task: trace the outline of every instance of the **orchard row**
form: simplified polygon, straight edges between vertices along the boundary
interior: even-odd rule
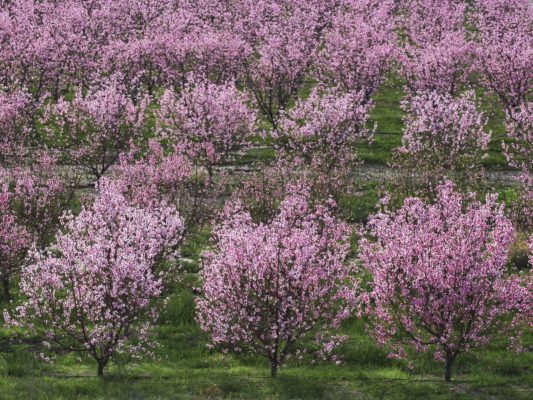
[[[509,247],[525,237],[533,264],[533,7],[528,0],[390,0],[146,1],[124,0],[0,0],[0,265],[6,324],[25,334],[36,334],[53,353],[57,348],[88,353],[97,360],[99,376],[116,354],[152,355],[152,329],[179,269],[182,247],[196,229],[212,227],[212,244],[202,253],[196,304],[197,321],[218,349],[235,352],[251,351],[269,358],[273,377],[287,360],[311,352],[318,358],[340,362],[338,326],[347,318],[363,318],[376,342],[391,349],[391,357],[409,357],[412,351],[431,352],[444,363],[447,381],[456,355],[504,336],[519,350],[521,334],[532,327],[533,283],[531,271],[509,268]],[[352,174],[359,167],[358,147],[371,142],[377,128],[371,119],[375,92],[386,84],[403,87],[404,135],[390,165],[401,172],[416,171],[414,182],[393,181],[376,214],[356,228],[345,219],[344,199],[356,197]],[[494,195],[475,194],[492,137],[486,114],[481,111],[480,99],[495,101],[502,110],[507,137],[502,148],[510,167],[521,171],[515,200],[505,208]],[[224,168],[259,145],[273,146],[276,159],[237,180]],[[88,183],[97,190],[80,195]]]

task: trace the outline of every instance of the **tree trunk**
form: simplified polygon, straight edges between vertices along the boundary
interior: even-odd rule
[[[97,376],[101,378],[102,376],[103,378],[103,374],[106,363],[103,361],[98,361]]]
[[[277,374],[278,366],[277,362],[271,362],[271,376],[273,379],[276,378]]]
[[[445,371],[445,381],[447,382],[451,382],[452,365],[455,358],[452,354],[446,356]]]
[[[10,300],[10,291],[9,278],[7,277],[3,277],[2,280],[2,299],[7,302]]]

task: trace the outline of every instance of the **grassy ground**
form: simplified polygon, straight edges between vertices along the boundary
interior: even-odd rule
[[[174,296],[157,330],[157,338],[161,346],[157,351],[160,360],[114,364],[109,367],[103,380],[95,378],[96,364],[90,360],[78,360],[76,355],[61,355],[50,365],[36,360],[34,356],[39,350],[35,344],[21,344],[6,346],[4,339],[0,353],[0,399],[256,399],[518,399],[529,399],[533,394],[532,353],[513,354],[505,350],[502,344],[476,353],[466,354],[458,358],[453,383],[445,384],[442,378],[442,366],[426,356],[416,358],[413,371],[409,369],[406,362],[388,360],[384,349],[377,348],[365,333],[361,322],[351,321],[343,326],[343,332],[350,336],[342,351],[345,361],[339,366],[327,364],[309,365],[307,360],[292,363],[281,369],[277,380],[270,379],[268,362],[261,357],[225,355],[205,349],[206,339],[193,322],[193,297],[187,290],[178,295]],[[526,344],[533,345],[533,338],[529,337]]]
[[[373,142],[369,145],[361,145],[357,150],[360,157],[366,164],[386,165],[390,162],[393,150],[401,145],[401,141],[403,125],[402,119],[403,113],[399,106],[404,94],[399,84],[395,83],[390,85],[384,85],[374,96],[375,106],[371,114],[370,127],[377,123],[377,129]],[[482,161],[486,168],[493,170],[507,169],[507,162],[502,151],[502,142],[505,138],[505,129],[503,123],[504,115],[496,99],[484,96],[480,91],[479,95],[480,107],[488,119],[487,128],[493,135],[489,148],[488,157]],[[246,164],[257,161],[261,162],[274,160],[275,155],[273,149],[261,147],[250,151],[240,159],[237,163]],[[299,95],[306,97],[308,89]]]

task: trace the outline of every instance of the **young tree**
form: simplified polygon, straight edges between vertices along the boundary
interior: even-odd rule
[[[337,87],[346,92],[363,92],[363,103],[369,102],[372,96],[386,77],[397,54],[396,37],[394,30],[394,22],[393,13],[394,5],[392,1],[360,0],[343,0],[332,18],[330,29],[325,31],[321,48],[318,55],[316,68],[321,82],[329,86]]]
[[[408,43],[420,47],[424,47],[429,44],[439,42],[452,32],[464,32],[466,15],[467,4],[462,0],[403,0],[399,2],[398,22],[404,34],[403,36]]]
[[[510,166],[521,169],[525,171],[533,171],[533,102],[527,102],[518,107],[517,109],[507,112],[506,122],[507,134],[512,141],[510,145],[504,146],[505,153]]]
[[[435,189],[436,184],[442,183],[443,178],[453,179],[455,174],[463,172],[463,179],[469,178],[464,172],[471,176],[473,171],[480,169],[480,163],[489,144],[491,133],[485,131],[486,119],[483,114],[477,110],[476,99],[473,92],[467,92],[456,99],[447,94],[440,94],[436,92],[423,92],[405,99],[401,105],[406,112],[404,119],[405,124],[402,145],[398,150],[398,154],[400,165],[420,171],[422,184],[431,192]]]
[[[401,72],[406,81],[406,87],[409,93],[413,95],[420,92],[434,91],[445,95],[456,96],[467,82],[469,72],[474,59],[472,45],[466,41],[463,31],[458,32],[451,32],[438,42],[425,44],[421,47],[414,45],[406,45],[401,59],[402,63]]]
[[[407,83],[407,90],[413,95],[420,91],[435,91],[453,96],[460,92],[462,85],[466,83],[473,57],[472,45],[467,41],[467,32],[465,28],[466,12],[466,2],[459,0],[407,0],[400,3],[400,12],[397,18],[403,33],[404,41],[401,51],[401,72]]]
[[[26,144],[30,131],[31,113],[30,111],[31,101],[30,97],[25,91],[17,90],[12,93],[6,93],[0,92],[0,163],[4,163],[8,162],[10,157],[18,155],[20,148]]]
[[[131,141],[137,138],[145,122],[145,115],[148,99],[144,98],[138,105],[134,104],[126,95],[125,88],[116,82],[114,78],[104,84],[103,88],[92,88],[85,96],[82,88],[77,88],[75,98],[71,101],[62,98],[55,104],[51,104],[47,107],[43,120],[51,142],[55,144],[61,149],[67,149],[65,155],[68,161],[81,165],[98,179],[117,161],[120,154],[127,149]]]
[[[340,93],[335,90],[329,90],[324,93],[315,88],[306,100],[299,100],[293,108],[287,112],[282,113],[277,128],[272,134],[279,144],[282,150],[282,156],[286,158],[300,157],[308,164],[321,164],[326,173],[338,163],[354,160],[356,144],[371,140],[373,132],[366,128],[372,103],[367,100],[363,92],[356,92]]]
[[[6,301],[10,300],[10,278],[18,271],[23,260],[30,245],[30,238],[25,228],[19,224],[10,206],[12,194],[9,192],[7,184],[3,184],[0,188],[0,279],[2,286],[2,298]]]
[[[137,354],[147,349],[149,328],[158,314],[153,302],[161,293],[163,283],[154,270],[155,265],[169,247],[174,245],[183,228],[183,221],[171,208],[141,209],[129,206],[125,198],[114,190],[112,185],[104,179],[100,184],[100,193],[92,206],[83,208],[77,217],[67,213],[65,220],[66,232],[58,234],[56,243],[46,251],[32,253],[34,261],[22,269],[20,287],[25,300],[17,309],[14,316],[4,313],[5,320],[12,325],[25,327],[69,351],[88,353],[98,362],[98,376],[102,376],[104,370],[110,359],[119,352]],[[136,343],[131,343],[129,339],[135,339]]]
[[[331,211],[340,218],[346,217],[350,211],[342,207],[343,200],[355,195],[356,186],[354,182],[354,176],[349,164],[342,161],[325,170],[322,165],[313,163],[309,164],[300,158],[296,158],[289,160],[285,158],[280,158],[273,164],[247,175],[240,180],[239,184],[232,193],[232,198],[240,202],[244,210],[250,213],[254,222],[268,223],[278,214],[280,204],[293,187],[299,186],[308,188],[309,195],[307,200],[310,205],[322,204],[331,199],[338,205]]]
[[[453,362],[460,353],[488,343],[494,338],[515,331],[518,338],[520,323],[531,318],[532,296],[526,285],[531,285],[532,275],[507,274],[507,255],[514,238],[514,228],[504,213],[504,207],[496,203],[497,195],[488,195],[484,204],[473,199],[474,195],[464,196],[454,191],[454,185],[448,182],[436,189],[438,193],[434,204],[426,204],[418,198],[406,199],[403,207],[396,212],[385,210],[370,219],[368,229],[369,238],[362,239],[360,243],[361,258],[364,266],[372,276],[371,289],[368,301],[372,332],[380,345],[390,345],[393,351],[391,356],[405,357],[407,348],[422,352],[433,352],[437,360],[445,362],[445,380],[450,382]]]
[[[28,164],[7,169],[1,180],[8,185],[12,194],[10,198],[10,207],[16,216],[18,223],[24,226],[31,238],[32,244],[40,249],[44,249],[52,242],[59,227],[62,214],[69,208],[74,197],[74,191],[79,178],[76,173],[71,173],[60,167],[56,158],[45,152],[37,155],[35,160]]]
[[[351,280],[353,265],[345,263],[349,248],[347,226],[333,218],[326,207],[318,206],[313,210],[308,206],[306,194],[288,194],[281,204],[279,214],[269,223],[254,223],[249,213],[244,211],[238,203],[227,205],[222,223],[215,228],[215,247],[204,254],[202,272],[202,294],[196,301],[198,321],[203,330],[209,333],[215,345],[223,345],[235,352],[248,350],[266,357],[270,360],[272,377],[276,376],[278,368],[292,355],[298,352],[305,340],[315,338],[326,353],[334,348],[340,338],[331,335],[342,319],[348,316],[354,297],[354,287]]]
[[[518,199],[513,206],[513,211],[515,223],[521,228],[527,231],[533,230],[533,102],[527,102],[512,111],[508,111],[506,121],[507,135],[511,142],[503,144],[504,148],[504,152],[511,167],[521,169],[521,174],[519,180],[521,187],[521,192]]]
[[[479,33],[476,50],[478,60],[477,67],[481,73],[484,86],[492,90],[500,99],[505,110],[511,111],[528,100],[533,84],[533,36],[531,32],[533,21],[533,6],[530,1],[514,0],[483,0],[478,2],[475,20]]]
[[[115,186],[133,206],[153,208],[163,206],[175,207],[179,215],[184,219],[185,233],[189,232],[192,228],[200,225],[211,218],[221,184],[207,177],[204,171],[200,171],[187,157],[183,155],[183,150],[178,146],[166,150],[158,141],[150,140],[148,149],[144,152],[137,148],[132,148],[129,153],[121,155],[119,164],[113,177]]]
[[[252,50],[251,55],[243,67],[244,82],[247,88],[254,96],[256,106],[275,129],[279,115],[296,96],[313,64],[318,43],[318,39],[322,22],[317,8],[313,6],[315,2],[295,1],[261,1],[249,14],[248,19],[243,21],[253,28],[243,30],[244,38],[249,44]]]
[[[233,84],[218,85],[207,82],[202,82],[195,85],[188,85],[185,91],[179,96],[171,91],[166,91],[160,101],[160,110],[158,111],[160,136],[167,138],[180,147],[184,153],[198,165],[205,167],[210,177],[212,177],[214,167],[223,163],[227,160],[231,153],[243,148],[246,144],[255,127],[255,115],[246,105],[246,97],[237,90]]]

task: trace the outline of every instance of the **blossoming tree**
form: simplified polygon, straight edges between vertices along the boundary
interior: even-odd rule
[[[278,368],[292,355],[296,354],[306,340],[314,338],[323,348],[322,352],[330,352],[341,339],[332,332],[349,313],[354,296],[354,288],[349,280],[354,266],[345,263],[349,248],[347,226],[333,218],[326,207],[320,206],[310,210],[305,195],[290,194],[282,202],[279,213],[270,223],[254,223],[249,213],[242,210],[237,202],[226,207],[224,219],[215,229],[215,247],[204,254],[202,272],[202,294],[197,300],[197,318],[203,330],[209,333],[214,344],[226,346],[229,350],[237,352],[248,350],[266,357],[270,360],[272,377],[276,376]]]
[[[98,376],[102,375],[107,364],[119,351],[135,354],[148,349],[148,335],[150,326],[155,320],[158,314],[153,302],[161,294],[162,282],[154,270],[154,266],[166,249],[174,244],[183,229],[183,221],[170,207],[153,210],[141,209],[129,206],[123,196],[116,192],[110,183],[103,179],[100,185],[100,193],[92,206],[83,208],[78,216],[67,214],[65,218],[66,232],[58,234],[56,243],[46,250],[32,253],[34,261],[22,269],[20,284],[21,292],[25,299],[12,316],[4,312],[4,319],[12,325],[25,327],[69,351],[87,353],[98,362]],[[130,343],[128,339],[135,339],[137,343]]]
[[[385,210],[370,219],[368,229],[369,238],[361,239],[360,246],[362,263],[372,276],[371,289],[368,300],[372,332],[379,344],[392,346],[391,356],[406,357],[408,347],[421,352],[433,352],[436,359],[445,362],[445,381],[451,380],[453,362],[459,354],[489,343],[492,339],[509,331],[519,335],[519,325],[531,317],[532,296],[526,285],[531,283],[532,275],[522,276],[507,273],[507,255],[514,238],[514,227],[505,215],[503,206],[496,203],[497,195],[488,195],[484,204],[454,191],[454,186],[448,182],[439,187],[435,204],[426,204],[418,198],[409,198],[397,212]]]
[[[173,92],[167,90],[161,100],[158,114],[160,121],[160,135],[179,145],[183,152],[197,164],[206,168],[211,177],[213,174],[213,168],[227,160],[231,152],[241,149],[245,146],[255,127],[255,116],[246,104],[246,97],[237,90],[233,84],[218,85],[207,82],[188,85],[180,96]]]

